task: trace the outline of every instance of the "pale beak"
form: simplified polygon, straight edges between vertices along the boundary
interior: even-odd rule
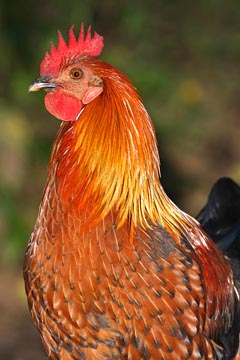
[[[49,77],[44,76],[37,78],[29,87],[28,91],[31,92],[42,90],[47,90],[45,91],[53,90],[57,87],[61,87],[61,85],[53,82],[51,82],[51,78]]]

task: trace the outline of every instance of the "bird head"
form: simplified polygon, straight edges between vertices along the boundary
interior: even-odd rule
[[[91,35],[91,27],[88,28],[86,38],[84,35],[84,27],[82,23],[78,38],[76,39],[73,28],[75,26],[70,27],[68,44],[67,45],[60,32],[58,34],[58,45],[56,49],[52,43],[50,53],[47,52],[40,66],[40,77],[35,80],[29,87],[29,91],[46,90],[45,103],[46,107],[49,112],[60,120],[69,121],[73,121],[77,119],[85,105],[91,102],[101,94],[103,90],[103,81],[94,71],[94,67],[88,67],[86,59],[93,59],[101,53],[103,46],[103,37],[95,33],[93,37]]]

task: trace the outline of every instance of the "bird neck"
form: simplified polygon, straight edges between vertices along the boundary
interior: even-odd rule
[[[50,169],[56,169],[55,176],[58,186],[59,193],[66,206],[73,206],[83,218],[87,218],[89,222],[97,223],[101,220],[112,210],[116,215],[116,222],[119,227],[128,220],[135,226],[149,227],[151,223],[159,223],[172,232],[179,233],[179,229],[185,221],[181,211],[171,202],[163,190],[159,178],[159,158],[155,134],[152,122],[135,89],[123,74],[116,70],[111,68],[111,77],[105,73],[100,76],[105,77],[103,94],[86,106],[77,121],[62,124],[54,147]]]

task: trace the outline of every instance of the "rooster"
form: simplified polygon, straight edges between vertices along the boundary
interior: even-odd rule
[[[198,222],[180,210],[166,195],[160,183],[159,158],[153,124],[136,90],[127,77],[115,68],[97,58],[103,47],[103,37],[95,33],[92,37],[90,26],[85,37],[82,24],[77,39],[71,26],[69,33],[69,39],[67,44],[59,31],[57,49],[52,43],[50,52],[45,55],[40,67],[40,77],[31,84],[29,91],[46,90],[45,105],[50,113],[62,121],[52,152],[46,184],[37,220],[26,251],[24,266],[24,274],[27,297],[31,314],[40,334],[49,359],[145,359],[233,359],[238,348],[238,295],[235,289],[232,272],[229,264],[217,247],[200,227]]]

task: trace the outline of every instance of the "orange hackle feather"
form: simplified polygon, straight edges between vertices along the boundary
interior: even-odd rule
[[[125,76],[115,68],[95,58],[102,50],[102,37],[95,35],[92,39],[89,30],[85,40],[82,27],[77,41],[71,27],[67,46],[60,34],[58,49],[53,48],[41,64],[41,74],[54,76],[57,82],[57,71],[63,71],[70,66],[91,70],[103,83],[103,93],[83,107],[76,121],[62,123],[52,152],[47,182],[37,222],[26,254],[25,279],[29,303],[34,320],[39,328],[50,359],[181,359],[215,359],[216,348],[223,352],[222,346],[214,343],[221,334],[227,333],[233,323],[234,311],[234,291],[232,275],[229,264],[213,243],[200,228],[196,220],[183,212],[167,197],[160,183],[159,159],[155,134],[152,122],[136,90]]]

